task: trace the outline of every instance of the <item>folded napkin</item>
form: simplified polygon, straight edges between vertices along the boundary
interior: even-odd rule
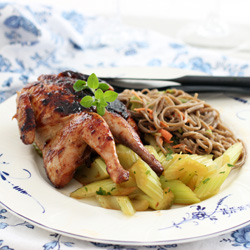
[[[114,20],[79,12],[75,9],[62,10],[48,6],[38,5],[24,5],[16,3],[0,3],[0,103],[7,99],[28,82],[34,80],[41,74],[53,74],[67,69],[84,72],[85,69],[130,66],[171,67],[198,71],[213,75],[245,76],[250,74],[249,62],[229,57],[219,53],[204,49],[193,48],[184,44],[180,41],[165,36],[150,30],[129,28]],[[43,230],[13,215],[0,205],[0,249],[42,249],[46,250],[55,249],[118,249],[143,250],[150,249],[163,250],[176,249],[180,250],[189,249],[199,250],[222,249],[250,249],[250,226],[207,240],[183,244],[172,244],[160,246],[123,246],[82,241]]]
[[[250,75],[249,62],[235,59],[209,50],[193,48],[182,43],[151,30],[128,28],[116,19],[100,17],[78,12],[74,9],[70,10],[62,10],[48,6],[34,5],[26,5],[6,3],[0,3],[0,103],[12,95],[26,83],[34,80],[41,74],[52,74],[68,69],[84,72],[84,69],[105,67],[136,66],[169,67],[185,69],[198,71],[213,75],[217,74],[234,76],[245,75]]]

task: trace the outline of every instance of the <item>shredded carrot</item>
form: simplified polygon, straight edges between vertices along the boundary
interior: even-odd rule
[[[188,149],[190,148],[185,147],[185,150],[190,153],[193,154],[192,150]]]
[[[168,126],[165,122],[161,121],[160,122],[161,126],[162,126],[167,128]]]
[[[178,117],[182,118],[180,117],[182,117],[184,121],[185,119],[185,114],[183,112],[179,112],[181,113],[178,113]],[[176,117],[176,114],[171,115],[174,117]]]
[[[167,143],[171,143],[174,141],[171,141],[171,139],[173,135],[171,133],[164,129],[160,129],[159,131],[162,135],[162,136],[165,140]]]
[[[159,141],[159,142],[162,147],[163,143],[163,138],[161,137],[160,136]]]
[[[152,109],[149,109],[148,107],[147,111],[152,114],[153,113]]]
[[[148,108],[147,111],[149,113],[149,117],[152,121],[153,119],[153,111],[152,110]]]
[[[214,127],[210,125],[209,127],[212,131],[214,128]]]
[[[151,131],[155,131],[155,128],[151,126],[149,126],[149,130]]]
[[[134,111],[144,111],[146,109],[144,108],[135,108]]]
[[[133,110],[138,111],[145,111],[146,109],[144,108],[136,108]],[[152,113],[154,112],[150,109],[148,107],[147,110],[147,112]]]
[[[135,108],[134,111],[138,112],[142,111],[146,111],[150,114],[148,114],[150,119],[154,120],[153,119],[153,111],[151,109],[147,108],[148,109],[142,108]]]
[[[171,147],[175,149],[176,148],[181,148],[179,147],[186,145],[184,144],[180,143],[182,144],[177,144]]]
[[[138,95],[139,94],[134,91],[134,90],[130,91],[140,100],[142,101],[142,98]]]
[[[184,120],[185,120],[185,116],[183,112],[180,113],[183,119]]]

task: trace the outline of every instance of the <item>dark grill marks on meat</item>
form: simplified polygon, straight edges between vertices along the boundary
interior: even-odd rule
[[[66,71],[56,75],[41,75],[36,82],[30,83],[17,94],[17,109],[15,117],[17,119],[22,142],[26,144],[32,144],[34,141],[43,154],[45,169],[48,177],[55,187],[60,188],[64,186],[71,180],[76,169],[91,156],[91,151],[94,151],[102,157],[106,163],[108,173],[115,183],[119,183],[128,180],[129,175],[128,171],[124,170],[120,164],[116,152],[114,137],[135,151],[159,174],[163,170],[160,164],[143,146],[137,133],[135,132],[136,126],[129,113],[121,102],[117,101],[108,105],[106,115],[102,117],[95,112],[95,108],[85,108],[80,105],[80,101],[84,96],[93,94],[88,89],[75,93],[73,86],[78,79],[87,81],[88,76],[80,73],[70,71]],[[110,85],[110,90],[114,89]]]
[[[26,108],[25,111],[25,118],[26,116],[25,122],[21,128],[22,133],[23,132],[27,132],[34,129],[36,127],[35,123],[33,119],[34,114],[32,108]]]
[[[18,95],[19,101],[17,104],[17,112],[15,116],[14,116],[18,121],[18,125],[20,129],[21,133],[21,140],[22,140],[24,144],[31,144],[35,137],[35,130],[36,126],[35,117],[30,100],[29,95],[25,93],[22,94]]]
[[[79,101],[72,99],[65,98],[65,93],[61,92],[55,92],[50,94],[49,96],[42,100],[43,105],[46,106],[55,106],[54,111],[62,114],[66,116],[71,114],[78,113],[84,110],[84,108],[80,105]],[[67,92],[66,95],[68,95]]]
[[[127,120],[130,116],[130,115],[126,107],[123,103],[116,99],[114,102],[110,103],[107,104],[109,105],[105,108],[110,112],[113,112],[118,114],[122,116],[123,118]]]

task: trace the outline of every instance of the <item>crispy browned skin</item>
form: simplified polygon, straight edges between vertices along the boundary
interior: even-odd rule
[[[73,89],[73,85],[77,79],[85,79],[87,76],[77,73],[68,71],[55,75],[43,75],[39,77],[37,82],[32,83],[28,85],[19,92],[17,96],[17,111],[15,117],[17,119],[22,142],[28,144],[36,143],[43,153],[44,165],[49,179],[56,187],[60,188],[66,185],[72,178],[75,171],[84,161],[84,155],[90,147],[94,150],[105,160],[107,167],[107,171],[114,182],[119,183],[128,180],[129,175],[128,171],[124,170],[120,164],[116,153],[114,137],[137,152],[159,175],[163,170],[160,164],[143,146],[138,135],[132,127],[126,120],[130,120],[123,105],[118,103],[110,109],[118,113],[109,112],[110,110],[102,117],[96,113],[94,109],[86,109],[81,106],[79,102],[83,96],[91,94],[87,91],[82,91],[76,94]],[[134,126],[133,120],[129,122]]]
[[[35,117],[29,96],[29,93],[25,92],[23,93],[18,93],[18,97],[17,110],[16,117],[18,121],[18,125],[20,129],[21,134],[21,138],[24,144],[30,144],[34,141],[35,137],[35,127],[36,129]]]
[[[135,152],[155,171],[157,175],[161,175],[162,171],[163,173],[163,168],[160,163],[154,156],[148,152],[142,143],[140,138],[136,132],[130,124],[123,118],[117,114],[113,112],[110,112],[106,111],[103,117],[109,126],[110,129],[114,137],[121,143],[129,147]]]
[[[107,166],[107,170],[111,177],[116,183],[120,183],[123,181],[128,179],[128,172],[122,168],[117,157],[114,140],[108,126],[102,117],[95,113],[91,112],[80,112],[82,113],[75,114],[69,122],[61,129],[57,135],[50,140],[44,148],[43,153],[45,166],[50,179],[55,186],[60,187],[66,185],[72,178],[75,168],[82,164],[82,155],[86,148],[87,144],[95,150],[105,161]],[[60,166],[60,170],[59,168],[54,166]]]

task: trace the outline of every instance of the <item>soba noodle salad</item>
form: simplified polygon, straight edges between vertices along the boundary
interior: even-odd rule
[[[171,209],[175,205],[188,205],[201,202],[217,194],[221,189],[231,170],[244,164],[246,157],[245,145],[222,122],[218,111],[204,101],[198,98],[198,94],[190,95],[181,90],[171,89],[165,91],[149,90],[136,91],[127,89],[118,95],[118,99],[126,104],[138,126],[139,133],[146,149],[159,161],[163,168],[163,173],[159,176],[130,148],[116,141],[116,151],[121,166],[129,172],[129,180],[120,184],[113,183],[106,170],[106,164],[100,156],[93,161],[90,168],[84,166],[76,171],[75,178],[83,185],[69,195],[77,199],[83,199],[87,197],[95,197],[101,207],[108,209],[121,210],[124,215],[133,215],[138,211]]]
[[[127,89],[118,95],[119,100],[126,104],[131,113],[133,118],[137,121],[139,129],[147,143],[154,144],[165,154],[172,153],[185,153],[203,155],[211,154],[216,158],[220,156],[231,146],[239,141],[235,136],[231,130],[222,123],[219,112],[205,101],[199,99],[197,94],[191,95],[181,90],[173,89],[167,89],[166,91],[150,90],[146,89],[139,91],[129,90]],[[241,157],[235,166],[243,166],[246,154],[244,149]]]

